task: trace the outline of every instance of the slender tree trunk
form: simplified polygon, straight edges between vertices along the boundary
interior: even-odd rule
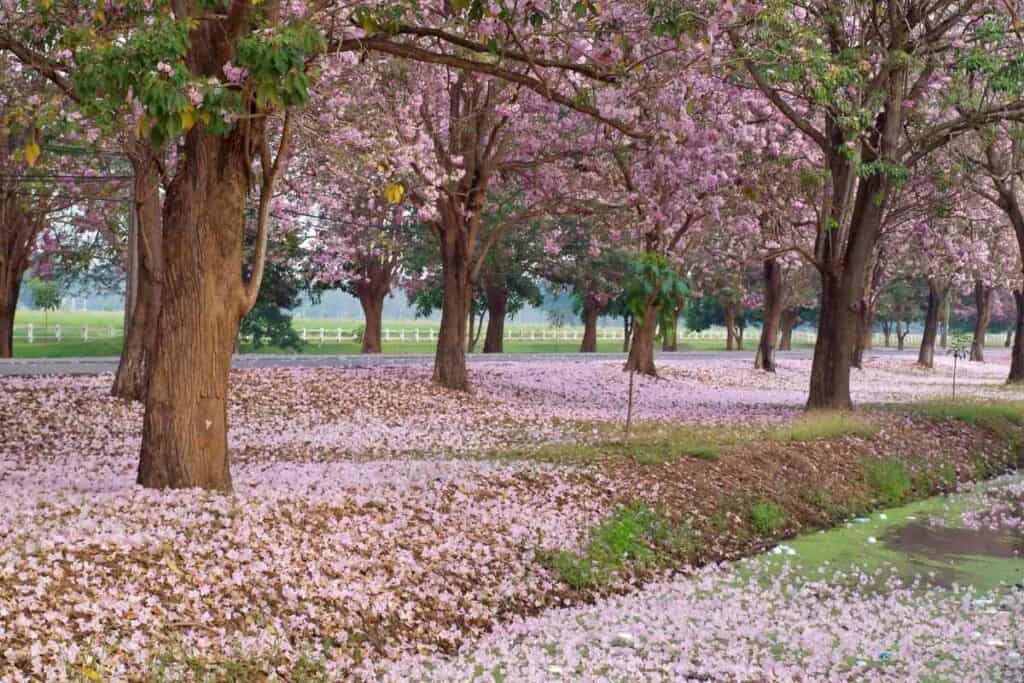
[[[892,321],[886,318],[880,321],[882,331],[884,340],[883,343],[885,348],[891,348]]]
[[[135,238],[129,240],[128,264],[130,296],[126,303],[122,351],[111,392],[114,396],[127,400],[144,401],[147,384],[147,357],[156,344],[156,332],[164,281],[162,210],[160,196],[161,175],[159,167],[149,154],[136,143],[131,143],[127,148],[135,176],[133,189],[134,203],[133,230]]]
[[[624,335],[622,352],[628,354],[630,350],[630,346],[633,326],[633,320],[631,314],[624,314],[623,319]]]
[[[624,369],[652,376],[657,375],[654,359],[654,346],[657,324],[657,309],[649,304],[642,319],[633,324],[633,336],[627,360]]]
[[[674,352],[678,351],[678,323],[681,312],[681,307],[674,306],[671,312],[669,324],[663,331],[663,336],[662,350],[666,352]]]
[[[145,411],[138,481],[143,486],[157,488],[197,487],[225,491],[232,488],[227,445],[227,395],[231,354],[247,304],[241,275],[244,220],[250,168],[240,133],[221,138],[201,133],[196,127],[187,137],[187,148],[175,178],[168,189],[163,210],[164,281],[158,318],[155,322],[159,343],[147,350],[149,383],[145,396]]]
[[[951,310],[951,287],[947,287],[943,296],[942,305],[942,309],[940,321],[940,346],[944,349],[948,349],[948,329],[950,324]]]
[[[731,303],[724,307],[724,319],[727,337],[726,342],[726,351],[734,351],[736,346],[735,333],[735,319],[736,315],[735,308]]]
[[[918,364],[923,367],[934,368],[934,353],[944,292],[934,280],[929,280],[928,285],[929,290],[928,303],[923,333],[919,351]]]
[[[488,321],[483,348],[483,353],[503,353],[504,326],[507,313],[508,299],[508,290],[503,286],[486,286],[485,291],[487,306]]]
[[[582,314],[582,318],[584,325],[584,331],[580,351],[584,353],[592,353],[597,351],[597,324],[601,307],[597,299],[588,295],[584,295],[583,299]]]
[[[978,362],[984,362],[984,353],[985,341],[991,316],[991,303],[995,288],[986,285],[982,280],[978,279],[975,283],[974,292],[976,316],[970,355],[970,360]]]
[[[745,326],[740,324],[737,328],[736,333],[737,350],[741,351],[744,350],[743,344],[745,331]]]
[[[755,360],[755,368],[774,373],[776,369],[776,340],[779,334],[781,320],[783,315],[782,277],[781,270],[777,258],[765,259],[763,264],[765,293],[764,319]]]
[[[470,314],[472,291],[469,245],[457,227],[443,229],[440,236],[443,278],[443,293],[442,316],[438,336],[433,375],[433,381],[447,388],[464,391],[469,388],[466,360],[467,338],[467,319]]]
[[[783,351],[792,351],[792,334],[799,321],[799,311],[795,309],[787,309],[782,312],[780,323],[780,335],[779,339],[778,350]]]
[[[909,323],[904,327],[901,321],[897,321],[896,329],[897,341],[897,351],[903,351],[905,347],[905,340],[910,328]]]
[[[384,301],[387,295],[386,289],[381,289],[372,286],[368,286],[358,291],[358,297],[364,316],[364,325],[361,348],[361,354],[382,354],[382,322]]]
[[[1016,314],[1013,345],[1011,355],[1011,365],[1007,383],[1024,383],[1024,291],[1015,289],[1013,293],[1016,307]]]

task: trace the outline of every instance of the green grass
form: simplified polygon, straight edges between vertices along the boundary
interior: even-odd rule
[[[898,460],[887,460],[868,461],[864,466],[865,479],[874,497],[887,506],[897,505],[905,501],[913,488],[912,478],[905,465]]]
[[[772,535],[783,527],[786,521],[786,513],[780,506],[770,501],[758,501],[752,505],[748,514],[748,518],[754,531],[760,535],[767,536]]]
[[[781,442],[803,442],[835,439],[848,436],[871,437],[879,432],[879,427],[860,415],[842,412],[824,411],[814,411],[803,414],[787,425],[777,428],[770,433],[769,438]]]
[[[542,561],[559,575],[561,580],[574,589],[583,590],[607,585],[622,569],[648,570],[690,557],[696,548],[696,541],[693,533],[687,526],[675,524],[660,512],[643,503],[633,503],[617,510],[609,518],[590,530],[586,544],[580,552],[562,551],[541,554]]]
[[[1001,422],[1017,426],[1024,426],[1024,401],[991,401],[967,400],[961,401],[936,400],[916,403],[907,407],[912,412],[933,419],[956,419],[975,426],[990,427]]]

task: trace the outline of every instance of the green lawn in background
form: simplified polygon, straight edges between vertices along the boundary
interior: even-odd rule
[[[16,358],[42,358],[116,356],[120,354],[122,340],[120,334],[123,317],[120,311],[104,312],[99,311],[81,312],[58,311],[47,314],[45,331],[43,311],[18,310],[15,325],[33,324],[37,339],[30,345],[24,339],[24,331],[18,330],[13,351]],[[363,326],[362,320],[299,318],[293,322],[297,329],[306,328],[309,339],[302,353],[310,355],[358,354],[360,350],[359,344],[351,341],[318,343],[319,329],[352,331]],[[579,340],[525,340],[506,340],[505,351],[509,353],[573,353],[579,350]],[[415,343],[409,334],[407,340],[384,340],[384,354],[431,354],[435,343],[425,338]],[[385,321],[385,327],[393,331],[438,329],[438,322],[427,320]],[[690,339],[680,345],[680,350],[724,350],[724,339]],[[517,334],[523,330],[545,331],[550,335],[553,328],[544,324],[519,324],[512,322],[509,327]],[[622,340],[604,340],[598,339],[598,352],[621,352]],[[292,350],[263,347],[258,353],[293,354]],[[61,326],[63,339],[59,342],[51,339],[57,325]],[[250,344],[243,344],[242,353],[254,352]],[[82,340],[83,330],[88,325],[89,341]],[[112,327],[118,336],[107,338]],[[751,349],[757,340],[749,340],[746,345]],[[50,338],[40,339],[41,334]]]

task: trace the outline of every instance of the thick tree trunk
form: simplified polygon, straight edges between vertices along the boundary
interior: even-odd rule
[[[657,311],[654,306],[648,305],[642,320],[636,322],[633,326],[632,342],[629,350],[629,354],[624,369],[628,371],[633,371],[652,376],[657,375],[654,359],[654,346],[657,324]]]
[[[368,286],[359,290],[358,297],[364,316],[364,325],[361,348],[361,354],[382,354],[382,322],[384,301],[387,295],[387,290]]]
[[[485,291],[487,306],[488,321],[483,348],[483,353],[503,353],[504,326],[507,313],[508,301],[508,290],[502,286],[486,286]]]
[[[440,234],[443,281],[443,292],[442,315],[438,337],[433,374],[433,381],[446,388],[463,391],[469,388],[466,360],[467,338],[466,329],[471,306],[472,286],[469,246],[460,230],[445,228]]]
[[[1007,383],[1024,383],[1024,291],[1015,289],[1013,293],[1016,307],[1016,314],[1013,345],[1011,355],[1011,365]]]
[[[775,350],[783,312],[782,282],[781,269],[776,258],[765,259],[763,266],[765,291],[764,319],[755,360],[755,368],[774,373],[776,369]]]
[[[918,363],[921,367],[934,368],[934,353],[939,324],[939,319],[944,291],[935,281],[929,280],[928,284],[929,292],[925,323],[919,350]]]
[[[681,312],[681,307],[675,306],[670,313],[669,325],[662,332],[662,350],[666,352],[674,352],[678,351],[678,323]]]
[[[594,353],[597,349],[597,325],[600,312],[601,306],[597,299],[588,295],[584,295],[582,310],[582,320],[584,324],[584,331],[581,343],[580,351],[584,353]]]
[[[227,445],[227,394],[232,348],[248,305],[242,280],[242,250],[249,167],[243,135],[239,133],[223,138],[202,134],[197,127],[187,137],[187,151],[165,198],[163,217],[164,282],[158,318],[155,322],[158,343],[148,350],[148,382],[138,480],[142,486],[157,488],[195,487],[227,491],[232,488]]]
[[[20,277],[0,289],[0,358],[13,358],[13,342],[14,322],[21,284]]]
[[[976,312],[976,319],[973,334],[970,356],[970,360],[978,362],[984,362],[984,353],[985,341],[991,316],[991,303],[995,288],[986,285],[981,279],[975,281],[974,293]]]
[[[788,309],[782,312],[780,323],[780,335],[779,339],[778,350],[783,351],[792,351],[792,334],[799,321],[799,311],[795,309]]]
[[[855,307],[860,298],[859,292],[850,292],[847,288],[849,282],[863,283],[863,277],[837,277],[827,273],[822,276],[822,290],[818,332],[811,372],[811,385],[808,402],[808,409],[831,409],[844,410],[852,407],[849,388],[851,362],[857,335],[857,312]]]
[[[164,280],[162,212],[160,193],[161,176],[159,166],[148,153],[133,143],[128,150],[134,173],[134,223],[128,249],[129,295],[126,299],[123,346],[111,393],[115,396],[127,400],[144,401],[147,384],[147,355],[156,343],[156,332]]]

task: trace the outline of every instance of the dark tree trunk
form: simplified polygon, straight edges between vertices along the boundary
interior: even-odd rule
[[[948,330],[950,322],[951,308],[951,288],[947,287],[944,292],[941,309],[939,325],[940,333],[940,339],[939,344],[944,349],[948,349]]]
[[[765,293],[764,319],[755,360],[755,368],[774,373],[776,369],[775,350],[783,312],[782,279],[780,267],[776,258],[772,258],[763,261]]]
[[[467,320],[470,314],[472,290],[470,279],[470,269],[469,254],[464,240],[460,239],[457,230],[445,230],[441,246],[443,278],[443,292],[442,315],[438,336],[433,375],[433,381],[447,388],[464,391],[469,389],[466,362],[467,334],[466,336]]]
[[[736,349],[736,338],[735,329],[736,308],[731,304],[724,306],[724,320],[727,334],[726,345],[726,351],[732,351]]]
[[[128,251],[129,293],[126,303],[122,352],[112,388],[112,395],[127,400],[144,401],[147,384],[147,357],[156,344],[157,326],[163,291],[164,271],[162,212],[160,196],[161,175],[159,166],[149,152],[134,142],[126,146],[135,174],[133,193],[135,198],[133,235],[129,239]]]
[[[886,318],[880,321],[880,323],[884,339],[884,346],[888,349],[891,345],[892,321]]]
[[[799,311],[795,309],[787,309],[782,313],[780,321],[780,333],[778,350],[783,351],[792,351],[792,334],[799,321]]]
[[[944,290],[933,280],[929,280],[928,284],[929,292],[925,323],[919,351],[918,364],[923,367],[934,368],[934,353]]]
[[[864,331],[867,324],[867,305],[866,301],[862,299],[858,305],[856,325],[857,325],[857,339],[855,344],[851,363],[851,367],[859,369],[863,369],[863,356],[865,348],[865,335],[871,333]]]
[[[13,342],[14,322],[21,284],[21,278],[17,278],[11,285],[4,287],[0,294],[0,358],[13,358]]]
[[[151,488],[199,488],[228,491],[232,488],[227,445],[227,394],[232,348],[248,305],[241,275],[243,270],[242,249],[250,168],[245,135],[238,131],[224,138],[203,134],[197,126],[186,137],[186,151],[166,195],[163,213],[164,279],[159,314],[155,324],[157,343],[147,351],[148,377],[138,483]]]
[[[622,351],[624,353],[629,353],[633,326],[633,317],[629,314],[625,314],[623,317],[623,321],[624,335]]]
[[[984,362],[984,353],[985,341],[991,316],[991,303],[995,288],[986,285],[981,279],[975,281],[974,293],[976,312],[976,319],[973,334],[970,356],[970,360],[978,362]]]
[[[666,352],[674,352],[678,351],[678,322],[681,312],[681,307],[675,306],[671,309],[669,324],[662,332],[662,350]]]
[[[851,279],[846,277],[840,278],[826,272],[823,276],[819,324],[811,375],[811,388],[808,401],[808,409],[849,409],[852,405],[849,388],[850,371],[857,330],[857,316],[855,305],[859,298],[859,293],[854,294],[845,289],[843,282]],[[863,282],[863,277],[853,278],[853,282]]]
[[[597,351],[597,327],[598,319],[600,314],[601,306],[597,299],[589,295],[584,295],[582,310],[582,318],[584,325],[584,331],[580,351],[584,353],[592,353]]]
[[[358,291],[358,297],[364,316],[364,326],[361,347],[361,354],[382,354],[382,322],[384,301],[387,295],[387,290],[368,286]]]
[[[1016,314],[1013,345],[1011,355],[1011,365],[1007,383],[1024,383],[1024,291],[1015,289],[1013,293],[1015,302]]]
[[[654,346],[657,324],[657,311],[654,306],[648,305],[642,318],[633,325],[632,342],[629,350],[629,354],[624,369],[637,372],[651,376],[657,376],[654,360]]]
[[[488,321],[483,348],[483,353],[503,353],[504,326],[507,313],[508,301],[508,290],[502,286],[486,286],[485,291],[487,306]]]
[[[905,339],[910,330],[909,322],[905,327],[900,321],[897,321],[896,327],[897,343],[897,351],[903,351],[905,347]]]

